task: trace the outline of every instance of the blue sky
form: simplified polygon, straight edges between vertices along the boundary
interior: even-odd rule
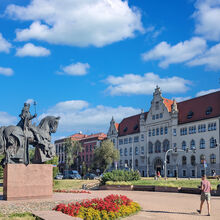
[[[37,103],[38,122],[46,114],[61,115],[61,121],[59,129],[55,136],[56,138],[80,131],[87,133],[105,131],[106,133],[112,114],[118,122],[124,117],[139,113],[141,109],[148,110],[154,89],[157,84],[161,87],[164,97],[179,101],[218,90],[219,86],[220,54],[220,26],[216,25],[220,22],[220,0],[167,0],[132,0],[128,1],[114,0],[65,0],[61,1],[55,0],[5,0],[0,2],[0,91],[1,95],[0,114],[0,125],[15,124],[24,102],[28,100],[32,104],[35,99]],[[33,104],[30,112],[34,113]]]

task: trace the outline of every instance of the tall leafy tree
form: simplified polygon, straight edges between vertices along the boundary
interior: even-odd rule
[[[65,149],[66,159],[66,163],[65,161],[67,169],[69,169],[74,163],[77,158],[76,164],[77,166],[77,171],[79,167],[78,166],[78,161],[79,153],[82,152],[82,146],[80,142],[75,140],[73,140],[70,138],[68,138],[65,143]]]
[[[101,146],[95,149],[94,156],[93,165],[93,169],[98,169],[102,172],[104,172],[114,161],[118,161],[119,159],[119,151],[113,147],[115,146],[111,140],[104,140],[101,144]]]

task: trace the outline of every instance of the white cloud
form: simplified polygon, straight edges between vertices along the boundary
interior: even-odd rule
[[[196,97],[205,95],[211,93],[215,92],[220,91],[220,88],[216,89],[205,90],[201,91],[196,94]]]
[[[16,55],[17,56],[23,57],[26,56],[40,57],[41,56],[49,56],[50,54],[50,50],[49,50],[45,48],[40,46],[36,46],[31,43],[29,43],[25,44],[22,48],[17,48]]]
[[[195,33],[200,34],[206,39],[210,40],[219,41],[220,39],[220,26],[218,23],[220,20],[220,0],[197,0],[195,5],[196,9],[195,13],[193,15],[196,21]]]
[[[188,97],[175,97],[171,99],[174,99],[178,102],[180,102],[191,99],[193,97],[190,96],[186,96]]]
[[[142,25],[140,12],[134,7],[130,8],[127,1],[117,0],[85,0],[81,1],[75,0],[63,0],[62,4],[57,0],[52,1],[50,0],[32,0],[28,6],[9,5],[6,10],[6,14],[15,19],[33,21],[33,23],[27,29],[21,29],[16,31],[17,40],[24,41],[32,39],[43,40],[55,44],[60,44],[85,47],[86,46],[93,45],[99,47],[129,38],[134,37],[136,31],[142,32],[144,31]]]
[[[142,55],[143,60],[147,61],[152,60],[160,60],[159,65],[159,66],[163,68],[167,68],[170,64],[180,63],[188,61],[201,54],[205,51],[206,47],[206,41],[203,39],[198,37],[194,37],[189,40],[183,41],[185,42],[180,42],[177,44],[173,46],[164,41],[155,46],[153,49],[143,54]]]
[[[11,47],[12,47],[11,43],[10,43],[5,39],[3,37],[1,33],[0,34],[0,52],[10,53],[9,52]]]
[[[160,78],[160,76],[153,73],[147,73],[143,75],[143,76],[135,74],[124,74],[126,75],[120,77],[110,76],[106,79],[106,82],[111,85],[107,88],[107,92],[108,92],[112,95],[122,95],[143,94],[152,94],[157,84],[163,91],[163,92],[170,93],[176,93],[185,92],[189,89],[187,85],[190,85],[190,81],[184,79],[179,77],[174,76],[169,78]]]
[[[17,119],[16,117],[10,115],[6,112],[0,112],[0,126],[14,125],[12,124],[16,123]]]
[[[78,76],[85,75],[88,73],[88,68],[89,70],[90,66],[88,63],[84,63],[76,62],[78,63],[73,63],[67,66],[60,68],[62,69],[61,73],[60,71],[56,72],[59,74],[76,75]]]
[[[13,75],[14,71],[10,68],[0,67],[0,75],[11,76]]]
[[[25,103],[32,104],[34,103],[34,100],[32,99],[27,99],[25,102]]]
[[[207,69],[217,70],[220,69],[220,43],[215,45],[209,49],[200,56],[187,63],[187,65],[192,66],[206,65],[207,67]]]
[[[120,106],[116,107],[112,107],[100,105],[93,107],[90,106],[88,102],[81,100],[72,100],[70,101],[66,101],[57,103],[56,105],[51,108],[45,113],[40,116],[40,119],[48,115],[55,115],[61,117],[58,132],[70,132],[72,133],[81,131],[86,132],[94,132],[101,131],[106,132],[109,126],[109,123],[113,115],[116,121],[122,120],[125,117],[139,113],[140,113],[140,109],[136,109],[131,107],[124,107]]]

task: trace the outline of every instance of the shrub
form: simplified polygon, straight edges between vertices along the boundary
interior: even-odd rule
[[[101,180],[102,184],[104,184],[108,181],[118,182],[119,181],[129,181],[140,180],[140,173],[137,171],[132,171],[134,170],[129,171],[123,170],[113,170],[112,172],[108,172],[103,174],[103,176]]]

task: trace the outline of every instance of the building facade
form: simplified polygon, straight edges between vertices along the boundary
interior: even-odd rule
[[[82,152],[79,153],[78,162],[78,164],[82,165],[84,161],[87,169],[91,166],[93,159],[94,152],[95,148],[100,146],[101,142],[107,138],[107,135],[103,133],[99,133],[95,134],[87,135],[80,133],[69,136],[69,137],[61,139],[55,141],[56,153],[59,159],[59,171],[63,173],[65,169],[66,156],[65,151],[65,143],[68,138],[71,138],[71,140],[80,142],[82,146]],[[81,166],[79,166],[80,168],[81,170]]]
[[[108,133],[108,138],[112,140],[115,147],[120,151],[120,160],[118,163],[119,168],[128,167],[139,170],[142,176],[153,176],[159,171],[163,176],[165,173],[165,161],[166,159],[166,172],[167,176],[189,177],[199,177],[204,173],[211,175],[215,174],[220,175],[220,152],[219,148],[220,138],[219,130],[220,126],[219,122],[220,118],[220,92],[216,92],[181,102],[178,103],[174,100],[163,98],[159,86],[155,90],[149,111],[123,119],[118,125],[113,118],[110,123],[110,127]],[[168,150],[167,157],[165,159],[165,155]]]

